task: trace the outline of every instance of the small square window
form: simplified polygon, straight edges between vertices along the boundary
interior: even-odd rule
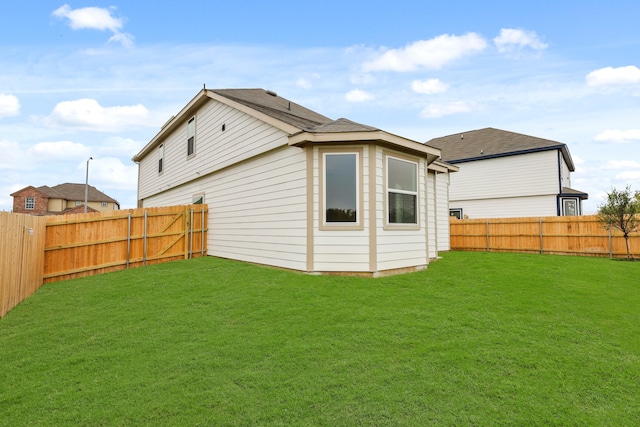
[[[108,202],[101,202],[101,207],[108,207]]]
[[[83,204],[83,202],[81,201],[76,201],[75,204],[77,206],[82,206]]]
[[[192,200],[192,204],[203,204],[204,202],[204,195],[195,195],[197,196],[193,196]]]
[[[458,219],[462,219],[463,217],[462,209],[460,208],[453,208],[449,210],[449,215]]]
[[[31,197],[27,197],[25,200],[25,209],[31,210],[35,209],[35,198]]]

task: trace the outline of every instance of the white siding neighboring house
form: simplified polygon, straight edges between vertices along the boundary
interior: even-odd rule
[[[460,167],[460,172],[451,175],[450,192],[450,215],[460,218],[491,218],[510,217],[582,215],[582,201],[588,198],[588,194],[571,188],[570,173],[575,170],[567,145],[559,142],[492,128],[485,128],[432,139],[427,144],[441,149],[443,160]]]
[[[438,160],[441,150],[381,130],[344,119],[332,120],[264,89],[203,89],[132,159],[139,164],[138,198],[140,207],[185,204],[201,202],[209,205],[208,255],[310,272],[325,273],[355,273],[375,276],[423,268],[442,251],[449,250],[448,199],[449,174],[459,168]]]

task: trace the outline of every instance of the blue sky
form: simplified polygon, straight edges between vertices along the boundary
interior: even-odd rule
[[[572,175],[572,187],[590,194],[584,209],[594,213],[606,191],[628,185],[640,190],[640,1],[482,1],[328,1],[312,3],[273,0],[269,2],[235,1],[78,2],[36,1],[4,3],[0,13],[0,210],[12,210],[11,193],[24,187],[85,181],[86,160],[90,155],[89,183],[120,201],[123,208],[136,206],[137,166],[130,160],[158,131],[162,124],[183,107],[205,84],[209,88],[265,88],[335,119],[344,117],[419,141],[490,126],[567,143],[577,169]]]

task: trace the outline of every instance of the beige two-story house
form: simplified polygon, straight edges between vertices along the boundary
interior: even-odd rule
[[[85,190],[86,190],[85,184],[65,183],[51,187],[47,186],[34,187],[30,186],[26,187],[11,194],[13,198],[13,212],[18,213],[34,215],[53,215],[75,213],[84,213]],[[101,212],[121,209],[118,201],[100,191],[94,187],[88,185],[87,212]]]

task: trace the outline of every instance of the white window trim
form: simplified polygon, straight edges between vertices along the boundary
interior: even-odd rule
[[[33,197],[26,197],[25,200],[25,209],[28,210],[34,210],[35,208],[35,198]],[[28,202],[32,201],[31,202],[31,203]],[[28,206],[31,205],[31,207]]]
[[[320,172],[320,199],[321,203],[320,210],[320,230],[360,230],[364,229],[364,221],[363,217],[364,213],[362,173],[363,173],[363,148],[351,148],[345,147],[343,148],[323,148],[319,150],[319,158],[321,163]],[[326,222],[326,184],[326,155],[339,155],[341,154],[346,155],[351,154],[356,156],[356,222]]]
[[[421,201],[419,192],[420,186],[420,164],[418,159],[409,158],[395,154],[385,153],[384,156],[384,173],[385,207],[384,228],[397,230],[401,229],[406,230],[413,230],[420,229],[420,205]],[[389,186],[389,158],[396,160],[414,164],[416,169],[416,191],[411,191],[395,189],[391,189]],[[415,195],[416,199],[415,207],[416,211],[415,213],[416,223],[391,223],[389,220],[389,206],[390,208],[389,195],[392,192],[398,194],[406,194]]]

